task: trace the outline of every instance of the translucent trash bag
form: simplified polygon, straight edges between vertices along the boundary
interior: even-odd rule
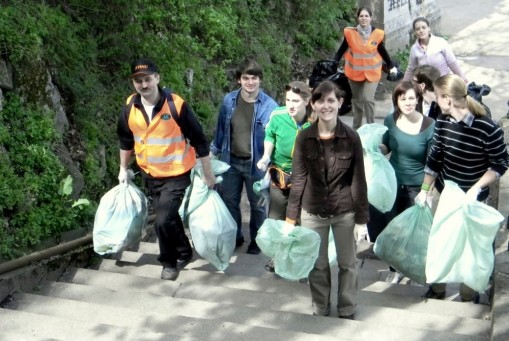
[[[380,152],[379,147],[382,141],[382,136],[388,128],[386,126],[376,123],[362,125],[357,131],[362,142],[364,153],[364,163],[368,194],[368,200],[370,204],[383,213],[387,212],[392,209],[396,198],[397,190],[397,179],[393,167],[384,155]]]
[[[209,262],[219,270],[225,270],[229,265],[230,258],[234,252],[237,228],[237,225],[220,196],[215,190],[209,189],[202,179],[203,175],[201,165],[197,163],[191,174],[192,179],[192,183],[186,190],[179,212],[185,227],[189,228],[193,243],[194,248],[199,255]],[[230,166],[220,160],[212,160],[212,170],[216,176],[226,171]]]
[[[297,280],[308,277],[310,271],[312,270],[317,259],[320,245],[320,236],[314,231],[305,227],[297,226],[287,235],[283,235],[282,230],[285,221],[270,219],[265,220],[258,232],[256,239],[257,244],[263,253],[267,256],[274,259],[275,273],[286,279],[293,280]]]
[[[494,254],[492,245],[500,225],[504,218],[496,209],[477,201],[468,201],[465,193],[456,183],[446,180],[435,215],[429,238],[426,267],[426,275],[429,283],[463,283],[475,290],[481,292],[486,291],[494,265]]]
[[[375,254],[382,260],[389,264],[407,277],[416,282],[424,285],[426,282],[426,275],[425,271],[428,242],[430,232],[433,218],[430,208],[427,206],[422,207],[418,205],[414,205],[395,217],[380,234],[377,238],[374,247]]]
[[[95,215],[94,223],[93,236],[94,251],[101,255],[119,252],[128,247],[136,243],[141,239],[142,231],[146,226],[148,217],[147,199],[143,192],[129,181],[127,183],[123,183],[116,186],[106,193],[101,199]]]

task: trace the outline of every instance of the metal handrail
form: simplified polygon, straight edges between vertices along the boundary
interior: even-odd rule
[[[93,242],[92,235],[86,235],[86,236],[61,244],[49,248],[41,251],[34,252],[28,255],[26,255],[17,259],[11,260],[0,264],[0,275],[20,268],[31,264],[35,262],[43,260],[59,254],[61,254],[77,248],[83,245],[90,244]]]

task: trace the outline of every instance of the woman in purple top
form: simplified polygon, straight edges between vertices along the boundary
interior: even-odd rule
[[[456,74],[461,77],[466,84],[468,84],[468,80],[461,69],[451,48],[445,39],[431,34],[428,20],[422,16],[413,20],[413,26],[414,32],[417,38],[411,49],[407,68],[403,79],[407,81],[411,80],[415,68],[420,65],[430,65],[437,68],[442,76],[452,73]]]

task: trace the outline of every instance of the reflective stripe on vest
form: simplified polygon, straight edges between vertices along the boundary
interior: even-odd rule
[[[347,41],[349,48],[345,56],[345,75],[350,79],[354,81],[363,81],[367,80],[372,82],[376,82],[380,80],[381,76],[382,59],[377,49],[379,45],[384,40],[384,33],[382,30],[378,29],[373,30],[367,41],[365,43],[355,28],[345,28],[344,33],[345,38]]]
[[[153,177],[168,177],[181,175],[188,171],[194,166],[196,159],[195,150],[188,143],[183,135],[179,125],[171,115],[167,100],[165,100],[161,109],[153,118],[148,125],[142,112],[137,106],[133,105],[129,113],[128,121],[129,127],[133,133],[135,145],[134,150],[138,166]],[[178,113],[180,115],[183,103],[183,99],[172,93],[173,100]],[[127,98],[127,104],[132,99]]]

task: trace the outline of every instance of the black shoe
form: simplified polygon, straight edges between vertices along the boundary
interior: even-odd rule
[[[441,300],[445,298],[445,292],[437,293],[430,287],[428,291],[423,295],[424,298],[428,298],[437,299]]]
[[[344,319],[354,320],[354,314],[350,314],[352,315],[345,315],[341,316],[340,314],[339,318]]]
[[[259,255],[261,252],[260,248],[258,246],[255,241],[251,241],[248,247],[247,252],[249,254],[255,255]]]
[[[241,238],[237,238],[236,241],[235,249],[236,249],[243,245],[245,240],[244,241],[244,237],[239,237]]]
[[[472,298],[468,298],[466,299],[462,297],[461,296],[461,301],[464,302],[472,302],[476,304],[479,304],[480,298],[480,296],[478,292],[475,292],[475,293]]]
[[[179,269],[172,267],[168,266],[164,266],[161,275],[161,279],[167,280],[171,280],[173,281],[177,279],[179,274]]]
[[[184,257],[179,258],[177,261],[177,269],[182,269],[186,266],[193,260],[193,256],[191,254],[190,256]]]
[[[265,266],[265,270],[269,272],[275,272],[274,261],[274,259],[271,259]]]

